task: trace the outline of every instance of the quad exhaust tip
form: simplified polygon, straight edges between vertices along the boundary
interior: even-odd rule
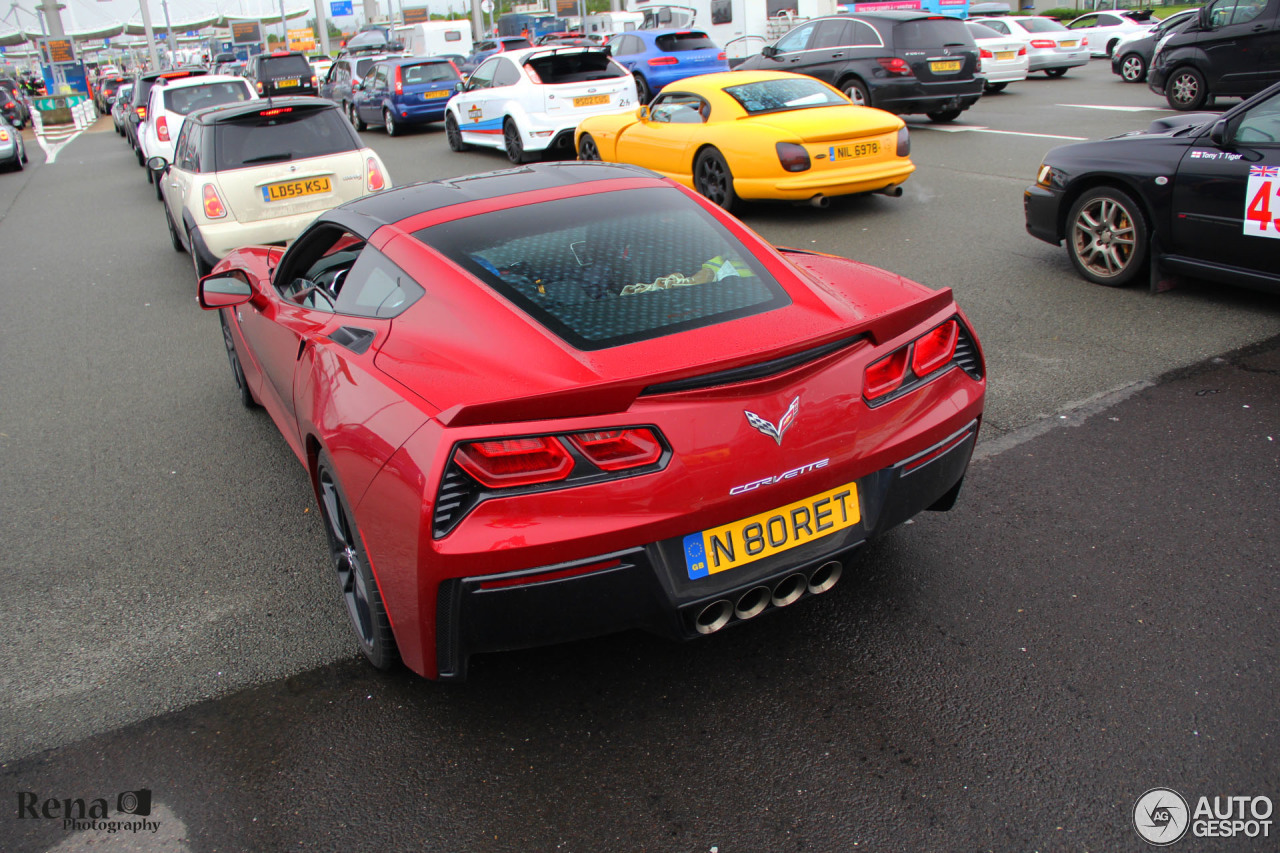
[[[740,620],[746,620],[757,616],[767,608],[772,599],[772,592],[768,587],[759,586],[749,590],[738,598],[733,614]]]
[[[700,611],[694,622],[695,629],[701,634],[709,634],[714,633],[728,624],[734,612],[733,602],[723,599],[711,603]]]
[[[843,566],[839,561],[830,561],[818,567],[808,578],[808,592],[815,595],[825,593],[835,586],[842,574]]]
[[[825,593],[834,587],[842,575],[843,565],[835,560],[824,563],[807,575],[797,572],[783,578],[771,588],[763,585],[750,588],[735,600],[719,599],[704,606],[694,619],[694,627],[697,632],[704,635],[717,632],[734,620],[745,621],[759,615],[771,605],[775,607],[785,607],[797,601],[807,593],[813,595]]]
[[[808,585],[808,580],[803,574],[797,573],[786,577],[775,586],[772,592],[772,604],[777,607],[785,607],[797,601],[806,592]]]

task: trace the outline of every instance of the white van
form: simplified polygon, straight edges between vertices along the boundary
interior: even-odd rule
[[[414,56],[429,56],[445,54],[455,54],[468,57],[473,51],[473,43],[471,22],[467,20],[453,20],[449,21],[433,21],[394,27],[394,37],[402,43],[405,51]]]

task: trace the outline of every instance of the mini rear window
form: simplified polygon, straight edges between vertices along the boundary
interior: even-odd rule
[[[432,62],[413,65],[402,66],[401,74],[405,85],[427,84],[429,83],[447,81],[451,82],[459,79],[457,74],[448,62]]]
[[[665,52],[672,52],[707,49],[714,49],[718,46],[703,32],[681,32],[657,36],[655,40],[656,47]]]
[[[526,61],[526,65],[532,67],[536,73],[539,81],[544,84],[558,84],[588,81],[626,76],[626,72],[622,67],[611,61],[608,55],[601,50],[584,50],[551,54],[537,55]]]
[[[964,22],[954,18],[928,18],[899,22],[894,29],[895,47],[899,49],[931,49],[946,45],[955,46],[973,46],[973,40]]]
[[[613,192],[548,202],[464,218],[418,231],[414,236],[451,259],[572,346],[582,350],[598,350],[717,324],[791,304],[788,295],[760,262],[713,217],[675,189],[655,188]]]
[[[197,86],[164,90],[164,104],[166,110],[185,116],[199,109],[250,100],[250,94],[247,84],[240,82],[225,81]]]
[[[748,114],[756,114],[826,106],[849,105],[848,101],[818,81],[808,78],[797,77],[792,79],[777,79],[726,87],[724,91],[736,100]]]
[[[316,108],[265,108],[262,112],[215,124],[214,168],[218,171],[296,160],[358,150],[361,146],[350,125],[336,107]]]
[[[302,55],[286,55],[288,56],[262,58],[260,67],[262,75],[271,79],[294,77],[309,77],[312,73],[311,66]]]

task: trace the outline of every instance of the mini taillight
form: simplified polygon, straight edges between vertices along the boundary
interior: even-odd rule
[[[210,219],[218,219],[226,216],[226,209],[215,188],[212,184],[204,184],[202,191],[203,209],[206,217]]]
[[[980,58],[985,59],[994,59],[994,54],[992,51],[985,49],[980,49]]]
[[[490,488],[503,488],[553,482],[565,479],[572,470],[573,460],[558,439],[548,436],[462,443],[455,455],[455,459],[461,467],[483,485]]]
[[[948,363],[954,355],[958,338],[958,328],[956,320],[950,320],[916,340],[912,350],[911,363],[912,370],[917,376],[922,378]]]
[[[808,170],[811,166],[811,161],[807,150],[799,144],[783,142],[778,142],[776,146],[777,155],[782,166],[787,172],[800,172]]]
[[[6,142],[10,140],[10,136],[7,130],[4,129],[0,129],[0,142]]]
[[[403,94],[403,83],[402,70],[400,66],[396,66],[395,71],[394,90],[396,95],[398,96]]]
[[[679,61],[677,57],[671,56],[659,56],[648,59],[648,66],[661,66],[676,65]]]
[[[892,75],[905,76],[909,76],[912,74],[911,69],[905,60],[899,57],[893,57],[891,58],[878,58],[877,61],[885,71]]]
[[[166,117],[162,116],[157,119],[156,126],[159,140],[166,142],[170,141],[170,136],[168,127]]]
[[[369,157],[367,160],[367,187],[370,192],[376,192],[382,190],[385,186],[386,182],[380,166],[375,158]]]
[[[905,377],[908,359],[907,349],[905,347],[870,365],[865,371],[864,384],[864,396],[868,399],[875,399],[886,395],[899,388]]]
[[[1057,46],[1054,41],[1050,40],[1037,39],[1030,42],[1031,47],[1042,49],[1049,49],[1054,48]]]
[[[260,81],[256,81],[255,84],[257,92],[261,95],[264,90],[263,83]]]
[[[614,471],[650,465],[658,461],[662,453],[662,447],[652,431],[645,428],[630,428],[626,429],[576,433],[569,437],[571,442],[595,465],[605,471]]]

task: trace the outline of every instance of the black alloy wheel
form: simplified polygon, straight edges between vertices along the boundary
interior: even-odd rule
[[[579,140],[578,153],[578,160],[583,161],[600,161],[601,157],[597,146],[590,134],[584,133]]]
[[[463,141],[458,123],[452,112],[446,112],[445,123],[446,138],[450,149],[455,152],[462,152],[468,150],[469,146]]]
[[[1146,260],[1148,251],[1148,230],[1142,210],[1133,198],[1118,188],[1099,186],[1086,191],[1072,206],[1067,219],[1067,247],[1070,259],[1079,273],[1090,282],[1107,286],[1121,286],[1129,283],[1139,275]]]
[[[514,120],[509,117],[504,120],[503,131],[504,148],[508,158],[513,164],[521,164],[528,161],[528,156],[524,150],[520,131]]]
[[[383,670],[391,668],[399,658],[389,621],[352,513],[337,482],[332,463],[326,453],[322,452],[317,460],[316,484],[331,560],[337,574],[345,607],[355,632],[361,651],[375,668]]]
[[[710,201],[728,211],[732,210],[738,199],[734,190],[732,173],[722,154],[716,148],[705,148],[697,157],[694,164],[694,179],[695,189]]]
[[[638,72],[633,73],[637,91],[637,100],[640,105],[648,105],[652,99],[652,91],[648,85],[643,75]]]
[[[248,384],[236,351],[230,326],[226,318],[225,312],[234,311],[233,307],[218,311],[226,351],[239,397],[243,406],[247,408],[255,408],[257,403]]]

